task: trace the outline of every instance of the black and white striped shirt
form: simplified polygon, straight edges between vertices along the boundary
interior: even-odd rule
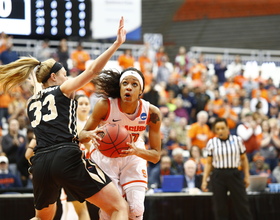
[[[246,149],[241,138],[239,136],[233,135],[229,135],[229,138],[225,140],[222,140],[216,137],[213,138],[209,140],[206,147],[207,153],[207,155],[212,157],[213,158],[212,163],[213,167],[216,168],[220,169],[233,168],[237,168],[240,164],[240,155],[245,153]]]

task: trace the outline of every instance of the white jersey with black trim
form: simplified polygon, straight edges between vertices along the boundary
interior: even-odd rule
[[[126,113],[122,112],[120,105],[120,99],[118,98],[114,99],[110,98],[108,99],[109,105],[109,110],[106,117],[102,122],[101,124],[109,123],[113,123],[118,124],[125,127],[133,137],[133,141],[135,142],[137,146],[137,147],[144,147],[144,144],[140,144],[143,146],[139,146],[141,145],[136,143],[144,143],[143,142],[142,135],[146,129],[147,124],[149,119],[149,110],[150,104],[149,102],[142,99],[139,100],[139,105],[136,111],[134,119],[130,119],[128,115]]]

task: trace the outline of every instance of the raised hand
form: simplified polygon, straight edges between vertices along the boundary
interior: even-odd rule
[[[117,36],[116,42],[120,44],[123,44],[125,42],[126,38],[126,30],[124,28],[124,19],[122,16],[119,23],[119,26]]]

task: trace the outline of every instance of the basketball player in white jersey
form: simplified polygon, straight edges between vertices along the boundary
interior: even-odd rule
[[[93,81],[97,89],[97,93],[103,97],[96,104],[84,128],[79,135],[79,140],[83,143],[93,140],[93,147],[91,159],[97,163],[112,180],[118,188],[121,194],[125,197],[128,202],[130,210],[129,219],[143,219],[145,193],[147,186],[147,161],[156,163],[160,160],[161,150],[161,137],[160,133],[161,117],[161,113],[157,107],[140,98],[144,90],[144,76],[140,71],[134,68],[128,68],[121,73],[111,70],[105,70]],[[130,133],[133,139],[132,143],[128,143],[130,148],[127,150],[123,150],[121,156],[117,158],[110,158],[105,156],[98,151],[98,144],[95,140],[95,135],[92,131],[98,126],[106,123],[116,123],[125,127]],[[149,136],[149,149],[146,149],[142,136],[148,127]],[[110,219],[108,215],[102,210],[100,212],[100,220]]]

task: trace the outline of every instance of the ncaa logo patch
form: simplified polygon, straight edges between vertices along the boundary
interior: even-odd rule
[[[147,118],[147,114],[146,113],[142,113],[140,116],[141,121],[142,120],[146,120]]]

